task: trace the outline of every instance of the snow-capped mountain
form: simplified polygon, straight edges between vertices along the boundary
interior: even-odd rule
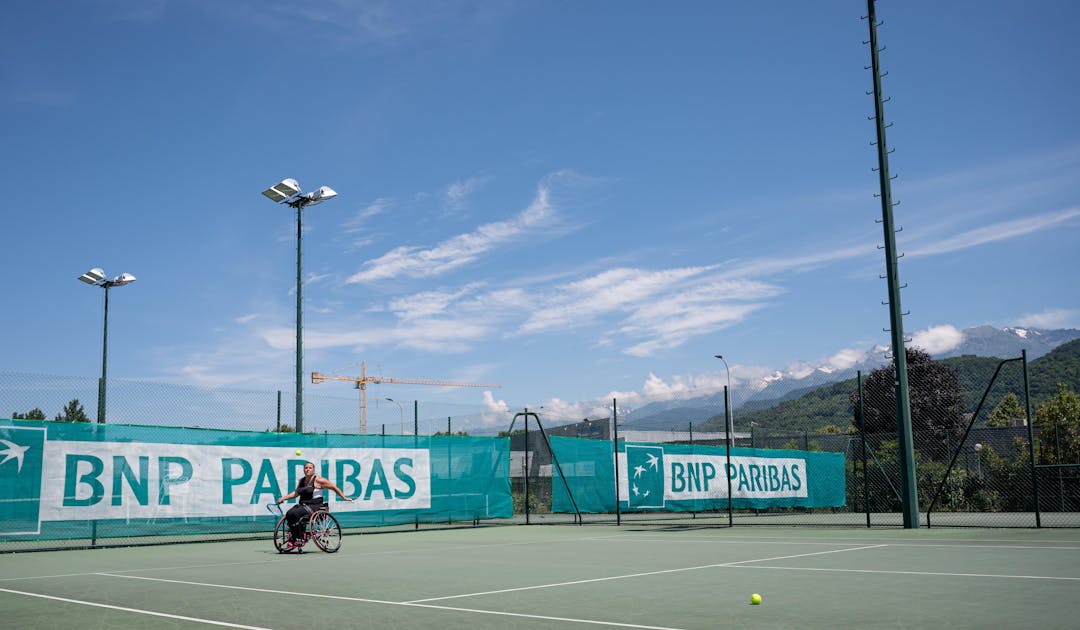
[[[739,383],[732,395],[732,404],[734,409],[770,406],[785,399],[801,395],[806,390],[854,377],[859,369],[865,374],[886,364],[888,346],[876,346],[865,354],[866,359],[843,369],[822,365],[816,366],[804,364],[785,370],[776,370],[766,376]],[[1056,347],[1080,337],[1080,330],[1074,329],[1043,330],[1035,328],[981,326],[962,330],[952,329],[947,349],[930,347],[931,355],[938,359],[964,355],[990,356],[1008,359],[1019,355],[1025,349],[1029,361],[1045,355]],[[648,403],[625,414],[627,427],[645,429],[671,429],[672,422],[701,421],[723,412],[723,391],[697,396]],[[913,346],[919,346],[917,333]]]
[[[1080,338],[1080,329],[1065,329],[1047,330],[1015,327],[995,328],[988,325],[963,330],[963,341],[957,348],[938,354],[934,354],[935,358],[943,358],[968,354],[1006,358],[1018,356],[1022,350],[1027,350],[1027,360],[1032,360],[1046,354],[1061,344]]]

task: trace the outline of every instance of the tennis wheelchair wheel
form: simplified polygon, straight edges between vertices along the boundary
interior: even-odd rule
[[[282,516],[277,522],[274,533],[274,544],[279,553],[284,553],[291,550],[287,544],[290,536],[290,528],[286,517]]]
[[[341,546],[341,529],[336,519],[328,511],[317,511],[310,517],[309,528],[311,538],[320,549],[328,553],[335,553]]]

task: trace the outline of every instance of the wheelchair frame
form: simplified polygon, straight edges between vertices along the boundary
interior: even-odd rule
[[[314,542],[317,547],[327,553],[335,553],[340,549],[341,541],[341,529],[339,523],[329,511],[329,505],[325,503],[311,514],[301,519],[301,524],[305,531],[304,537],[298,546],[289,547],[290,530],[286,515],[282,515],[275,526],[274,543],[279,553],[286,553],[292,551],[303,554],[303,548],[309,540]]]

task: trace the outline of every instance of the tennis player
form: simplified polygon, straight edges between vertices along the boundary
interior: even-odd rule
[[[299,503],[288,510],[286,516],[290,529],[291,537],[287,544],[291,547],[303,546],[303,532],[300,526],[300,521],[304,518],[309,516],[321,507],[325,501],[325,495],[324,490],[331,490],[346,501],[352,502],[352,499],[344,495],[340,489],[328,479],[315,475],[315,465],[309,461],[304,464],[304,477],[299,480],[297,488],[292,492],[276,500],[278,505],[293,498],[299,497]]]

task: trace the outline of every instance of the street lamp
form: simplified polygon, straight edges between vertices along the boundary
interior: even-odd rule
[[[731,395],[731,387],[730,370],[726,361],[723,356],[718,354],[713,356],[719,359],[723,362],[727,376],[728,390],[728,399]],[[729,400],[725,400],[726,410],[728,413],[729,422],[730,426],[729,430],[733,435],[734,427],[733,405],[729,405]]]
[[[282,203],[296,209],[297,225],[297,249],[296,298],[296,386],[295,431],[299,434],[302,430],[302,281],[301,271],[302,267],[302,212],[304,207],[315,205],[337,196],[336,192],[325,185],[312,192],[301,194],[301,190],[296,180],[289,177],[261,193],[275,203]]]
[[[401,419],[401,435],[405,435],[405,424],[403,410],[401,403],[389,397],[383,399],[395,403],[399,408]]]
[[[107,366],[108,318],[109,288],[130,284],[136,280],[135,275],[124,273],[110,280],[106,280],[105,273],[101,268],[92,268],[77,278],[88,284],[104,288],[104,323],[102,363],[102,372],[99,382],[98,397],[97,423],[106,423],[106,388]]]

